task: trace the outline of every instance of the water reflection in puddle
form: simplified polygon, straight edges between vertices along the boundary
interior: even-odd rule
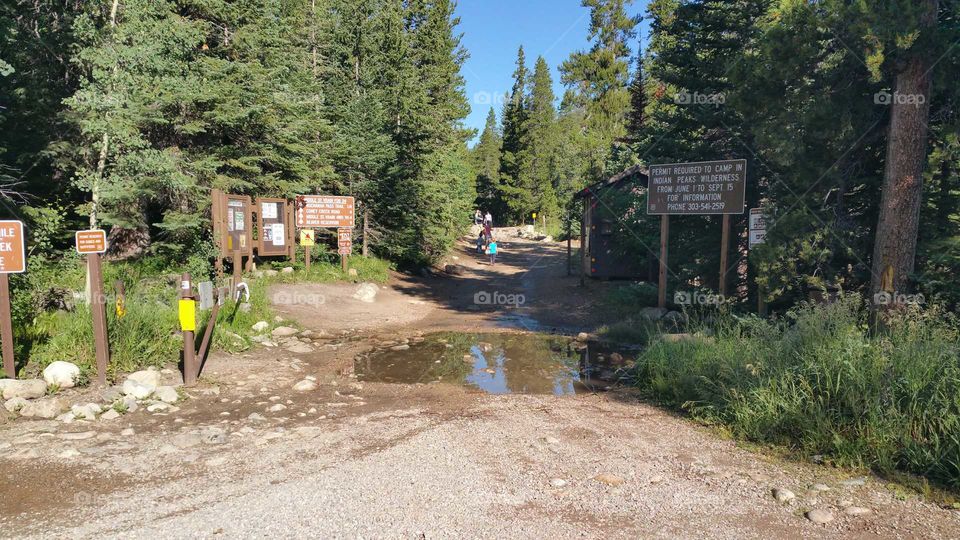
[[[511,393],[568,395],[604,390],[619,379],[618,370],[632,364],[636,353],[628,351],[614,351],[603,346],[581,344],[564,337],[533,334],[480,334],[440,333],[427,336],[422,342],[410,344],[409,350],[378,350],[355,361],[355,372],[359,380],[396,383],[448,383],[465,385],[490,394],[506,394]]]

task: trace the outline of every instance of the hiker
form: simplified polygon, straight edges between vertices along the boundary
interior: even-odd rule
[[[489,211],[487,211],[484,218],[484,223],[489,226],[492,227],[493,220],[492,215]]]
[[[491,239],[491,240],[487,245],[487,253],[489,256],[490,266],[494,265],[496,260],[497,254],[497,243],[495,239]]]
[[[492,239],[492,228],[490,222],[485,222],[484,227],[483,233],[486,239],[486,242],[489,243]]]
[[[476,252],[479,254],[485,253],[484,252],[486,242],[486,238],[484,233],[485,232],[481,231],[478,236],[476,243]]]
[[[476,209],[475,212],[474,219],[475,225],[481,225],[484,219],[480,209]]]

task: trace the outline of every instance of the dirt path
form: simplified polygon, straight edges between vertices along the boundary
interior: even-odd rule
[[[456,275],[423,278],[398,275],[368,303],[355,299],[356,284],[271,290],[281,313],[310,330],[297,340],[312,352],[292,352],[285,345],[212,358],[202,381],[174,411],[128,413],[117,420],[88,422],[16,421],[0,426],[0,537],[127,537],[574,538],[700,537],[719,538],[960,538],[960,513],[939,508],[896,486],[811,464],[786,462],[750,451],[674,415],[641,402],[629,389],[567,397],[544,395],[488,395],[460,385],[370,383],[356,380],[354,359],[373,349],[416,345],[424,334],[439,330],[523,332],[532,329],[572,332],[598,323],[588,308],[602,291],[602,284],[583,290],[565,275],[565,246],[513,239],[501,230],[501,261],[492,268],[462,246]],[[482,292],[525,295],[521,306],[493,306],[473,301]],[[835,519],[824,526],[803,517],[813,509],[828,510]],[[790,489],[797,498],[781,504],[770,495],[773,488]],[[296,391],[293,384],[313,378],[317,387]]]

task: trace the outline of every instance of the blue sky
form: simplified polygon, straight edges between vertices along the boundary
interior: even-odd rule
[[[526,53],[528,68],[532,70],[538,56],[543,56],[551,68],[557,99],[563,94],[558,67],[573,51],[588,49],[587,35],[589,24],[589,10],[581,6],[580,0],[460,0],[456,11],[462,20],[458,30],[464,34],[462,44],[471,55],[461,70],[466,82],[466,92],[472,110],[464,124],[482,131],[491,104],[499,116],[504,94],[510,91],[518,47],[522,44]],[[647,5],[647,0],[637,0],[629,9],[631,14],[641,14]],[[646,21],[642,21],[641,29],[646,40]]]

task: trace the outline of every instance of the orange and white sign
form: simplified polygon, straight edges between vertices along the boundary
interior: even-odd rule
[[[22,221],[0,221],[0,273],[21,273],[25,272],[26,266],[24,227]]]
[[[76,246],[77,252],[83,255],[104,253],[107,249],[106,231],[98,229],[77,231],[75,234]]]

